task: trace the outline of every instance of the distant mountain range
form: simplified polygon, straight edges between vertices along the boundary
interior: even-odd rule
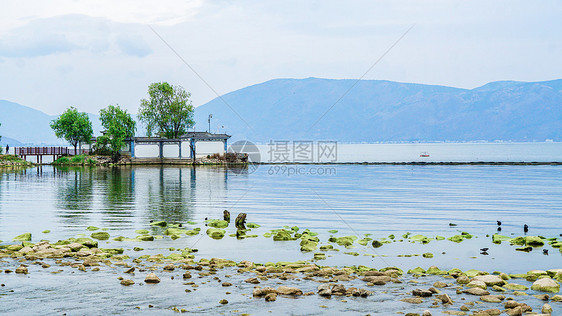
[[[525,82],[505,81],[493,82],[472,90],[449,87],[375,80],[341,80],[309,78],[305,79],[278,79],[247,87],[224,95],[196,108],[195,113],[196,131],[208,130],[208,115],[212,113],[211,132],[225,132],[233,136],[232,141],[246,139],[255,142],[267,142],[271,140],[334,140],[342,142],[400,142],[433,141],[542,141],[549,139],[562,142],[562,79],[542,82]],[[49,122],[56,117],[15,103],[0,100],[0,133],[3,137],[0,143],[17,142],[28,144],[63,144],[50,129]],[[90,114],[96,136],[101,129],[97,115]]]
[[[562,142],[562,80],[538,82],[523,82],[507,81],[493,82],[472,90],[433,85],[428,85],[375,80],[338,80],[310,78],[306,79],[278,79],[247,87],[227,94],[197,108],[195,114],[197,129],[206,131],[208,114],[212,112],[211,131],[225,131],[235,139],[245,139],[256,142],[267,142],[271,140],[336,140],[342,142],[396,142],[429,141],[544,141],[548,139]]]
[[[35,109],[12,102],[4,100],[0,100],[0,134],[1,138],[0,143],[4,147],[7,143],[11,146],[38,145],[67,145],[65,141],[57,138],[50,127],[50,122],[58,116],[51,116]],[[101,128],[98,115],[88,114],[92,123],[95,135],[99,135]]]

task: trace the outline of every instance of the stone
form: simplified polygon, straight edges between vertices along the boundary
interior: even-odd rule
[[[485,282],[477,280],[472,280],[471,282],[467,284],[467,287],[477,288],[486,289],[487,287],[485,283]]]
[[[136,283],[132,280],[128,279],[124,279],[122,280],[121,280],[120,284],[125,286],[129,286],[134,284]]]
[[[536,236],[527,236],[526,235],[525,240],[526,245],[531,246],[543,246],[544,244],[544,242],[540,237]]]
[[[129,273],[127,274],[134,273],[135,269],[135,267],[132,267],[130,268],[123,273]]]
[[[294,296],[302,295],[303,293],[301,290],[295,287],[281,286],[279,286],[276,291],[278,294],[283,295],[296,295]]]
[[[562,302],[562,295],[555,295],[550,299],[553,301],[558,302]]]
[[[16,241],[31,241],[32,235],[31,233],[26,233],[19,235],[14,238],[13,240]]]
[[[479,298],[482,300],[482,301],[492,303],[499,303],[505,299],[505,296],[501,295],[484,295]]]
[[[500,286],[495,285],[491,288],[495,291],[499,292],[503,292],[508,291],[506,289],[501,287],[501,286]]]
[[[456,281],[457,283],[462,284],[466,284],[470,283],[470,278],[466,276],[462,275],[460,276],[456,279]]]
[[[15,272],[18,274],[28,274],[28,270],[26,266],[22,265],[21,265],[17,268],[16,268]]]
[[[253,277],[255,278],[250,278],[245,280],[244,282],[254,284],[259,284],[260,282],[257,278]]]
[[[276,301],[277,297],[277,293],[270,293],[265,295],[265,301],[269,302]]]
[[[423,310],[422,316],[432,316],[431,312],[429,310],[425,310],[424,312]]]
[[[167,264],[169,265],[164,266],[163,270],[167,271],[171,271],[175,270],[175,265],[171,264]]]
[[[322,284],[317,287],[318,291],[318,295],[327,297],[331,296],[332,292],[331,290],[332,286],[329,284]]]
[[[221,285],[223,286],[221,287],[228,287],[232,286],[232,283],[227,282],[223,282]]]
[[[390,282],[391,280],[392,279],[388,276],[367,276],[362,279],[362,280],[366,282],[375,284],[376,285],[383,285],[387,283],[385,282]]]
[[[547,278],[541,278],[534,282],[530,289],[534,290],[544,292],[558,293],[560,289],[560,284],[554,280]]]
[[[280,230],[273,235],[273,240],[276,241],[285,241],[292,240],[292,237],[290,232],[284,230]]]
[[[433,295],[432,291],[421,289],[417,288],[419,289],[415,289],[412,291],[412,295],[422,297],[429,297]]]
[[[229,303],[228,302],[226,299],[223,299],[219,301],[219,303],[224,305]]]
[[[548,301],[549,299],[549,295],[545,294],[538,294],[536,295],[532,295],[535,297],[539,299],[544,301]]]
[[[416,304],[421,304],[423,302],[421,298],[420,297],[417,297],[413,298],[404,298],[399,301],[402,301],[407,303]]]
[[[475,287],[463,291],[463,293],[480,296],[484,295],[488,295],[491,294],[487,291],[483,289],[476,287]]]
[[[224,236],[226,232],[224,229],[214,228],[209,228],[208,230],[207,228],[206,234],[210,237],[214,239],[222,239]]]
[[[552,307],[548,304],[546,303],[542,306],[541,313],[546,314],[552,314],[553,311]]]
[[[498,309],[487,309],[489,310],[484,310],[475,312],[473,315],[478,316],[492,316],[499,315],[503,312]]]
[[[276,291],[274,288],[268,287],[260,288],[262,287],[255,287],[253,291],[253,296],[264,296],[270,293],[276,293]]]
[[[484,282],[487,286],[491,286],[496,285],[501,286],[507,283],[506,282],[506,281],[501,278],[500,276],[494,275],[478,275],[480,276],[475,276],[472,281],[480,281]]]
[[[443,288],[447,286],[447,284],[443,282],[439,281],[436,282],[432,285],[436,288]]]
[[[145,281],[147,283],[159,283],[160,281],[160,279],[154,273],[150,273],[146,276]]]
[[[91,234],[91,238],[101,240],[108,240],[110,238],[110,234],[106,232],[95,232]]]
[[[503,286],[505,289],[512,290],[527,290],[528,288],[527,286],[514,283],[510,283]]]
[[[518,306],[511,309],[506,310],[506,313],[511,316],[522,316],[523,314],[522,307],[520,306]]]
[[[436,296],[441,300],[441,302],[444,304],[451,304],[452,306],[453,302],[451,298],[450,298],[448,294],[444,293]]]
[[[183,279],[188,279],[192,277],[191,273],[188,271],[183,274]]]

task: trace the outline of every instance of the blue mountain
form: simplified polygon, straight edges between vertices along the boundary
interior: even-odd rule
[[[208,130],[207,115],[212,114],[211,131],[225,131],[233,136],[233,140],[244,139],[256,142],[267,142],[271,140],[334,140],[342,142],[458,141],[543,141],[547,139],[562,141],[562,80],[535,82],[524,82],[508,81],[493,82],[471,90],[442,86],[405,83],[377,80],[340,80],[309,78],[305,79],[278,79],[247,87],[224,95],[196,108],[195,112],[196,130]]]
[[[0,144],[4,146],[8,144],[11,146],[36,145],[67,145],[65,141],[57,138],[50,127],[50,122],[58,116],[51,116],[38,110],[12,102],[4,100],[0,100],[0,134],[1,137]],[[101,128],[98,115],[88,114],[93,125],[94,133],[98,135]]]

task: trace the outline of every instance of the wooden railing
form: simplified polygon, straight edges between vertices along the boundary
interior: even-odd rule
[[[61,147],[16,147],[14,151],[15,155],[20,156],[28,156],[48,155],[59,156],[72,155],[80,154],[88,154],[90,150],[86,149],[77,149],[76,152],[73,148]]]

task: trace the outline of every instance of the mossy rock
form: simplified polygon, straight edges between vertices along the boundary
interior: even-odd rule
[[[508,290],[519,290],[519,291],[523,290],[527,290],[528,288],[527,286],[513,283],[509,283],[505,285],[502,287]]]
[[[209,219],[211,220],[207,220],[207,225],[214,228],[224,228],[228,227],[229,223],[228,221],[217,219]]]
[[[152,226],[164,227],[168,227],[166,226],[168,225],[166,221],[155,221],[149,224]]]
[[[522,236],[510,239],[510,243],[516,245],[525,245],[526,241],[525,237],[520,237]]]
[[[432,240],[431,239],[423,235],[418,235],[420,234],[412,236],[409,239],[412,241],[416,242],[420,242],[424,244],[428,243]]]
[[[123,248],[103,248],[99,250],[103,251],[101,252],[107,253],[113,255],[119,254],[123,254],[124,250]]]
[[[282,230],[278,230],[273,236],[273,240],[276,241],[285,241],[292,240],[292,235],[288,231]]]
[[[527,236],[526,238],[525,236],[525,241],[526,245],[531,246],[535,246],[535,247],[544,245],[544,242],[540,237],[536,236]]]
[[[72,239],[68,239],[72,242],[76,242],[88,247],[89,248],[97,248],[98,246],[98,242],[86,237],[80,237],[82,238]]]
[[[439,235],[434,238],[437,240],[445,240],[446,238],[442,236],[439,236]]]
[[[427,274],[436,275],[443,275],[448,274],[447,271],[441,270],[437,267],[435,266],[431,266],[426,272]]]
[[[314,259],[317,260],[324,260],[326,259],[326,255],[323,253],[314,253]]]
[[[196,229],[192,230],[188,230],[184,233],[189,236],[193,236],[199,234],[200,229]]]
[[[452,236],[446,239],[453,242],[458,243],[462,242],[464,240],[464,236],[460,235],[456,235]]]
[[[148,235],[150,232],[148,230],[144,229],[139,229],[134,231],[136,232],[134,233],[141,235]]]
[[[426,273],[426,269],[425,271],[424,269],[420,267],[416,267],[416,268],[408,270],[407,273],[410,274],[424,274]]]
[[[328,230],[328,232],[333,234],[338,233],[338,230]]]
[[[43,234],[47,234],[51,232],[51,230],[46,230],[42,231]]]
[[[300,244],[301,248],[300,250],[306,252],[308,252],[313,251],[317,249],[318,243],[310,240],[305,239],[303,240],[302,240]]]
[[[377,240],[373,240],[372,243],[372,247],[375,248],[379,248],[383,246],[383,243]]]
[[[323,251],[333,250],[335,248],[331,245],[322,245],[321,247],[320,245],[320,250]]]
[[[14,238],[13,240],[16,241],[31,241],[32,237],[32,234],[30,233],[25,233],[20,235],[19,235]]]
[[[154,236],[148,235],[140,235],[135,238],[141,241],[154,241]]]
[[[470,269],[470,270],[465,271],[465,273],[467,276],[472,278],[479,275],[484,275],[488,274],[488,273],[478,270],[474,269]]]
[[[18,251],[22,249],[23,247],[23,245],[19,244],[12,244],[14,245],[10,245],[6,247],[7,250],[12,251]]]
[[[262,226],[261,225],[254,223],[249,223],[251,222],[247,223],[246,222],[246,227],[252,229],[258,228]]]
[[[510,237],[497,234],[493,234],[492,237],[492,242],[496,244],[501,244],[502,241],[509,241],[513,238]]]
[[[108,240],[110,238],[110,234],[106,232],[95,232],[91,234],[91,238],[92,238],[100,240]]]
[[[207,235],[214,239],[221,239],[223,238],[225,234],[225,230],[224,229],[216,228],[208,228],[206,232]]]
[[[185,234],[187,231],[188,230],[177,228],[168,228],[164,231],[164,235],[170,236],[177,235]]]
[[[422,256],[425,258],[432,258],[435,256],[431,253],[424,253]]]
[[[358,238],[355,236],[346,236],[342,237],[332,237],[328,240],[331,242],[334,242],[341,246],[343,246],[347,247],[353,245],[354,241]]]
[[[99,228],[94,226],[89,226],[85,229],[89,231],[94,231],[99,230]]]

